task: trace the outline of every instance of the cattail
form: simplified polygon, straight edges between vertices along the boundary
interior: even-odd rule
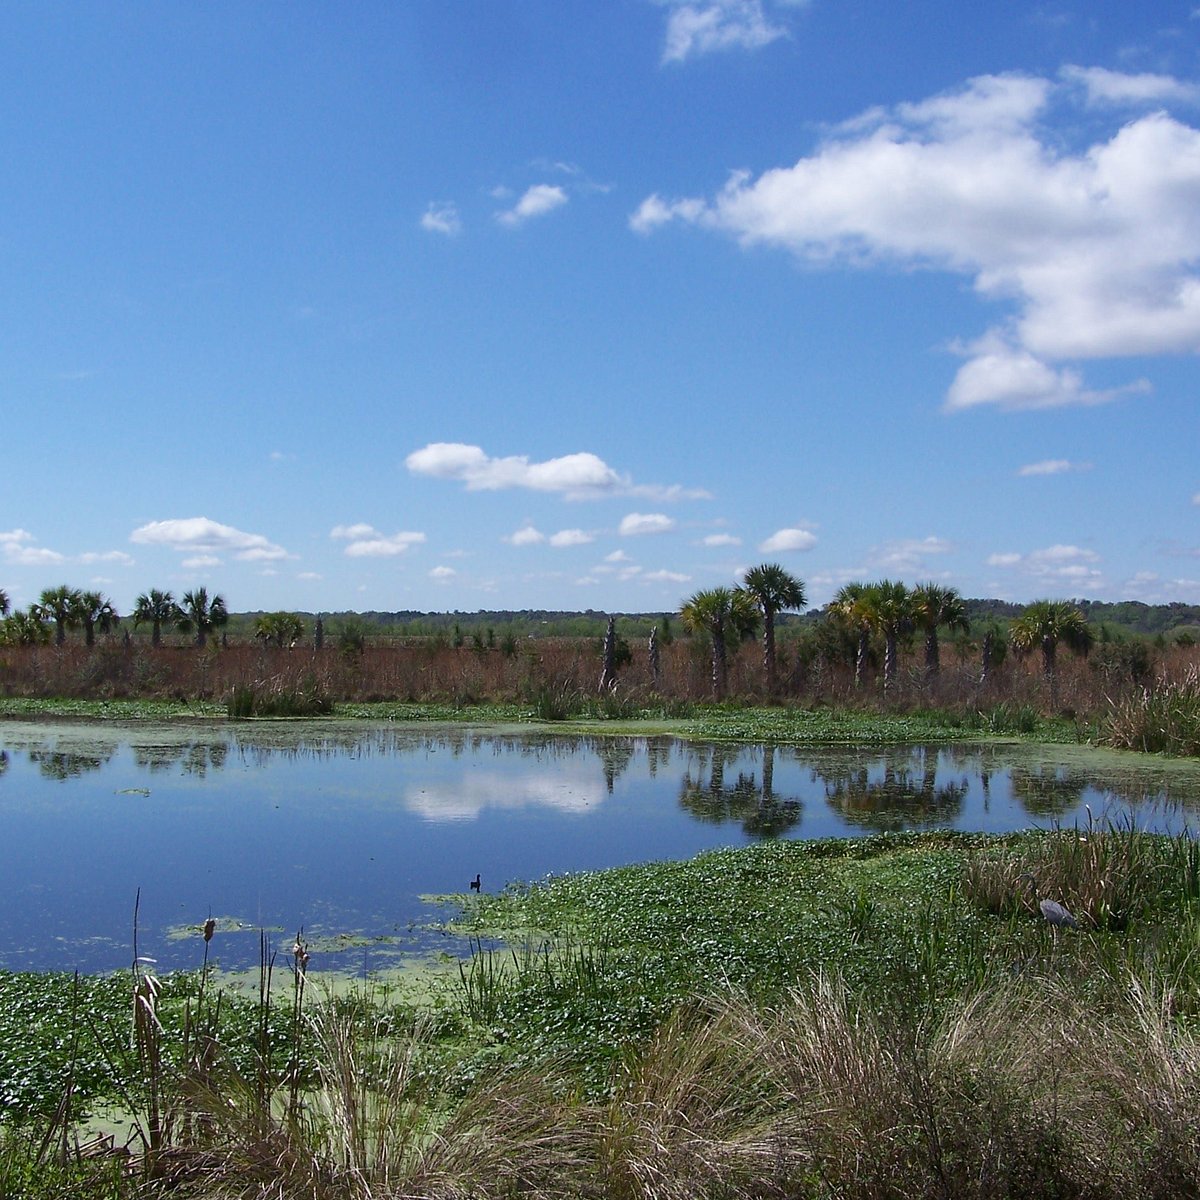
[[[203,926],[203,936],[205,943],[210,942],[215,932],[216,922],[215,918],[209,917],[205,922]]]

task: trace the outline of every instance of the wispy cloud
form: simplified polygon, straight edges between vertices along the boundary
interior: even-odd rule
[[[345,556],[360,558],[365,557],[384,558],[402,555],[414,546],[422,544],[427,540],[423,532],[402,531],[391,534],[384,534],[368,524],[359,523],[346,526],[340,525],[333,528],[330,538],[347,541],[344,551]]]
[[[1200,344],[1200,131],[1163,111],[1163,102],[1192,98],[1193,87],[1167,78],[1078,70],[1058,80],[1019,74],[980,76],[954,92],[870,112],[832,132],[813,154],[757,176],[737,171],[712,199],[647,197],[631,216],[630,227],[644,234],[672,221],[730,234],[744,245],[779,246],[816,265],[859,268],[897,264],[967,275],[980,297],[1015,307],[982,337],[960,348],[966,360],[946,393],[948,411],[987,406],[1022,409],[1094,404],[1150,390],[1143,378],[1109,390],[1089,388],[1070,360],[1196,352]],[[1107,136],[1072,149],[1046,128],[1045,113],[1099,101],[1154,104],[1154,111],[1114,117]]]
[[[1094,550],[1069,544],[1054,544],[1028,553],[1004,552],[994,553],[987,558],[987,565],[1017,572],[1044,583],[1076,587],[1086,584],[1095,587],[1103,577],[1098,567],[1100,556]]]
[[[1020,468],[1017,473],[1019,477],[1028,477],[1047,476],[1073,472],[1084,472],[1092,470],[1093,464],[1089,462],[1074,462],[1064,459],[1051,459],[1025,465]]]
[[[427,231],[450,237],[458,236],[462,229],[462,224],[456,205],[452,202],[439,202],[430,203],[420,219],[420,227]]]
[[[721,51],[758,49],[788,35],[786,26],[766,16],[763,0],[669,0],[669,9],[662,58],[662,63],[681,63],[695,57]]]

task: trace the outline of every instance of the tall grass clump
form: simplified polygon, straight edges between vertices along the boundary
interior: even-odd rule
[[[1192,666],[1180,680],[1161,679],[1155,686],[1140,686],[1109,702],[1109,711],[1103,723],[1101,738],[1107,744],[1118,748],[1188,756],[1200,756],[1200,671]]]
[[[309,676],[295,683],[279,679],[236,685],[231,689],[227,702],[227,712],[230,718],[247,719],[258,717],[309,717],[329,715],[335,709],[333,700],[314,677]]]

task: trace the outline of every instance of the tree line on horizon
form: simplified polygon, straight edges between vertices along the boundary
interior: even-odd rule
[[[747,571],[740,586],[698,589],[672,614],[621,614],[625,636],[650,636],[652,657],[655,639],[671,640],[670,617],[678,615],[687,634],[706,642],[711,652],[712,693],[719,698],[726,694],[730,650],[761,632],[763,673],[770,695],[777,692],[776,629],[790,622],[834,625],[853,664],[855,687],[862,685],[872,645],[882,646],[882,680],[885,693],[895,681],[901,641],[923,637],[923,671],[929,679],[940,670],[939,631],[965,637],[975,625],[983,627],[979,664],[983,681],[1010,645],[1019,655],[1040,650],[1044,674],[1053,677],[1059,645],[1085,656],[1097,640],[1109,640],[1107,625],[1088,619],[1109,612],[1146,623],[1148,613],[1175,624],[1180,644],[1195,644],[1186,626],[1200,623],[1200,606],[1119,604],[1044,599],[1028,605],[965,600],[957,589],[930,582],[911,587],[894,580],[846,583],[823,609],[808,610],[806,584],[776,563],[763,563]],[[468,641],[463,626],[476,627],[471,639],[474,649],[516,651],[515,627],[531,638],[540,630],[554,636],[595,637],[602,620],[609,624],[602,681],[616,678],[615,615],[523,610],[513,613],[396,613],[344,614],[336,631],[339,648],[363,650],[369,630],[400,626],[406,636],[432,637],[459,648]],[[164,632],[180,632],[199,648],[233,624],[239,633],[282,649],[299,645],[306,637],[304,615],[294,612],[230,614],[224,597],[199,586],[176,599],[172,592],[153,588],[138,596],[129,619],[134,629],[149,628],[151,645],[160,647]],[[93,646],[98,634],[110,639],[123,621],[111,600],[98,592],[61,585],[45,589],[26,610],[11,612],[7,594],[0,588],[0,645],[64,644],[70,630],[82,630],[85,645]],[[320,650],[324,636],[323,614],[316,614],[313,643]],[[487,622],[486,640],[477,626]]]

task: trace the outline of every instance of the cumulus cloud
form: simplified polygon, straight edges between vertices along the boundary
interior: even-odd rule
[[[831,132],[812,154],[785,168],[735,173],[712,199],[647,197],[629,220],[643,234],[673,220],[728,234],[747,246],[778,246],[816,265],[901,266],[952,272],[971,279],[978,296],[1009,308],[985,336],[963,350],[968,357],[946,397],[951,410],[988,404],[1025,409],[1100,402],[1149,387],[1142,379],[1108,392],[1089,389],[1068,360],[1197,352],[1200,343],[1200,131],[1162,109],[1114,119],[1107,133],[1089,144],[1071,144],[1069,130],[1095,124],[1077,120],[1069,110],[1097,97],[1167,101],[1190,89],[1165,78],[1076,71],[1058,80],[1016,74],[978,77],[952,93],[867,113]]]
[[[516,531],[505,539],[510,544],[516,546],[525,546],[539,544],[546,540],[545,535],[531,525],[526,525]]]
[[[447,583],[456,577],[457,573],[453,568],[444,565],[440,565],[429,571],[429,577],[439,583]]]
[[[630,513],[621,520],[618,531],[623,536],[633,536],[665,533],[675,528],[676,522],[667,515],[659,513],[648,514]]]
[[[462,224],[456,205],[451,202],[431,202],[420,219],[420,225],[424,230],[450,237],[455,236],[461,232]]]
[[[790,551],[810,551],[816,544],[817,538],[811,531],[803,528],[792,527],[778,530],[759,544],[759,551],[763,553],[776,553]]]
[[[136,544],[165,547],[178,552],[189,554],[194,562],[197,557],[214,561],[221,554],[232,554],[235,559],[242,561],[275,561],[289,557],[288,552],[262,535],[247,532],[213,521],[206,517],[197,517],[152,522],[133,530],[129,540]]]
[[[718,533],[706,536],[702,541],[703,545],[709,547],[736,547],[742,545],[742,539],[734,535],[726,533]]]
[[[1018,476],[1027,477],[1047,476],[1073,472],[1091,471],[1093,465],[1089,462],[1074,462],[1064,459],[1050,459],[1022,466],[1017,472]]]
[[[687,489],[677,485],[635,485],[627,475],[621,475],[593,453],[581,452],[532,463],[526,455],[491,457],[479,446],[459,443],[432,443],[406,456],[405,465],[412,473],[462,482],[470,490],[497,490],[516,488],[559,494],[571,500],[594,498],[606,495],[636,495],[659,500],[707,499],[708,493],[699,489]]]
[[[755,50],[787,35],[786,27],[767,17],[762,0],[704,0],[680,3],[676,0],[670,5],[662,57],[662,63],[683,62],[696,56],[732,49]]]
[[[558,185],[538,184],[528,188],[513,207],[497,213],[496,218],[500,223],[509,227],[516,227],[533,218],[545,215],[568,203],[568,196],[564,188]]]
[[[6,563],[16,566],[46,566],[55,565],[66,561],[65,556],[55,551],[34,545],[36,539],[26,530],[20,528],[9,531],[0,532],[0,549],[3,553]]]
[[[684,584],[691,581],[691,576],[686,574],[665,569],[661,569],[651,572],[644,573],[641,577],[644,581],[655,583],[669,583]]]
[[[402,531],[387,535],[367,524],[359,523],[347,526],[339,525],[332,530],[330,537],[348,542],[343,553],[349,557],[393,557],[406,553],[412,546],[422,544],[427,540],[423,532]]]

